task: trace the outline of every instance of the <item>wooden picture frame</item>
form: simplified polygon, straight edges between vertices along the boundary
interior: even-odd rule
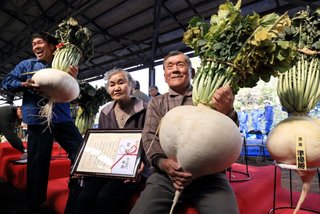
[[[139,169],[141,162],[141,153],[142,149],[141,140],[141,136],[142,130],[134,130],[120,129],[116,130],[98,129],[90,129],[86,132],[83,145],[79,151],[74,164],[71,170],[71,176],[83,176],[106,177],[110,177],[122,179],[136,178],[138,169]]]

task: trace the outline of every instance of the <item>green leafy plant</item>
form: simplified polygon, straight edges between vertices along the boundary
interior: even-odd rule
[[[271,76],[277,76],[279,72],[283,72],[290,67],[296,51],[294,45],[284,39],[284,26],[290,26],[290,17],[286,14],[280,16],[274,13],[268,14],[262,17],[256,13],[242,17],[240,8],[241,4],[241,0],[239,0],[236,5],[228,1],[224,4],[220,5],[218,12],[211,16],[210,23],[207,23],[199,17],[194,17],[189,23],[188,30],[184,33],[183,42],[190,47],[194,49],[196,55],[200,57],[202,64],[198,71],[194,80],[193,99],[194,104],[201,103],[210,105],[212,95],[216,89],[224,85],[230,85],[236,94],[240,87],[254,87],[259,80],[269,81]]]
[[[318,87],[320,79],[320,64],[319,60],[320,52],[320,8],[311,13],[308,7],[306,10],[300,11],[295,14],[292,19],[292,25],[285,28],[286,39],[291,40],[296,46],[299,52],[297,53],[295,62],[291,68],[286,72],[280,75],[279,78],[277,92],[282,106],[291,114],[307,114],[312,109],[313,109],[320,100],[320,91]]]
[[[111,98],[104,87],[96,88],[95,88],[88,83],[84,81],[83,81],[79,83],[80,89],[80,94],[78,98],[74,101],[78,104],[78,109],[76,114],[76,119],[75,123],[79,130],[81,134],[84,134],[88,128],[92,128],[97,113],[98,113],[100,106],[104,105],[106,103],[111,100]]]
[[[85,61],[93,56],[93,49],[92,34],[90,30],[85,27],[81,27],[78,23],[74,18],[71,17],[67,20],[65,20],[60,23],[56,32],[56,37],[59,41],[59,46],[58,44],[57,49],[54,54],[54,58],[52,63],[52,67],[60,70],[67,71],[70,64],[71,65],[77,65],[81,59]]]

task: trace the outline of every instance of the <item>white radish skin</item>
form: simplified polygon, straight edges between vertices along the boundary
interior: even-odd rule
[[[190,172],[193,176],[195,178],[220,172],[228,167],[236,161],[240,154],[242,145],[242,137],[236,124],[230,118],[223,114],[203,105],[199,104],[198,106],[179,106],[172,109],[163,117],[161,122],[159,136],[161,146],[168,158],[176,160],[180,165],[184,171]],[[181,194],[181,191],[176,191],[172,206],[170,212],[172,214],[175,206]]]
[[[39,94],[49,99],[52,99],[54,102],[59,103],[69,102],[73,100],[78,97],[80,90],[79,85],[75,79],[69,74],[63,71],[51,68],[46,68],[38,71],[32,76],[32,80],[33,80],[35,85],[39,87]]]
[[[223,114],[203,105],[200,104],[196,106],[179,106],[172,109],[163,117],[160,126],[159,137],[161,146],[168,158],[176,160],[180,165],[184,171],[190,172],[193,176],[195,178],[220,172],[228,167],[237,160],[240,154],[242,145],[242,137],[236,124],[230,118]],[[175,206],[181,194],[181,191],[176,191],[172,206],[170,212],[172,214]]]
[[[296,165],[296,137],[303,136],[305,140],[306,151],[307,167],[320,167],[320,122],[318,119],[305,116],[290,116],[290,117],[282,121],[275,126],[269,134],[267,140],[267,148],[269,153],[271,157],[279,163],[282,163],[292,165]]]
[[[183,170],[192,173],[195,178],[198,177],[219,172],[225,169],[235,162],[240,155],[242,144],[242,137],[236,124],[227,116],[203,105],[196,106],[181,106],[171,109],[162,119],[159,135],[161,146],[168,158],[176,160],[181,166]]]
[[[49,128],[52,118],[52,110],[55,103],[62,103],[69,102],[73,100],[79,96],[80,90],[78,82],[71,75],[66,72],[56,69],[50,68],[46,68],[38,71],[32,76],[32,80],[34,81],[34,85],[38,87],[38,93],[43,96],[49,99],[48,103],[44,106],[42,106],[39,112],[40,117],[45,118]]]
[[[320,165],[320,122],[318,119],[305,116],[290,116],[290,117],[282,121],[275,126],[269,134],[267,140],[267,148],[271,157],[279,163],[282,163],[290,165],[296,165],[296,137],[300,136],[304,137],[305,146],[306,150],[306,164],[308,168],[319,167]],[[315,171],[307,170],[296,170],[301,179],[303,184],[300,197],[296,207],[294,211],[294,214],[298,212],[308,193],[310,189],[312,179],[315,174]]]

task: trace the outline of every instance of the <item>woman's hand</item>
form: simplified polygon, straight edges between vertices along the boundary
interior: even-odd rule
[[[179,164],[175,161],[171,159],[161,159],[160,161],[161,169],[169,176],[173,183],[174,188],[179,191],[182,191],[184,187],[191,183],[193,180],[192,174],[188,172],[184,172]]]
[[[139,169],[138,168],[137,174],[137,178],[133,179],[128,179],[124,180],[124,183],[130,183],[137,182],[141,179],[141,175],[144,170],[145,166],[146,165],[142,162]]]

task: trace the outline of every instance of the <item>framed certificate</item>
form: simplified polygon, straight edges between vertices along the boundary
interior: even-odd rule
[[[117,130],[95,129],[89,129],[86,133],[84,142],[78,154],[75,162],[70,173],[74,176],[92,176],[122,178],[122,179],[135,178],[141,162],[141,155],[142,147],[140,142],[141,140],[141,134],[142,130],[131,130],[121,129]]]

